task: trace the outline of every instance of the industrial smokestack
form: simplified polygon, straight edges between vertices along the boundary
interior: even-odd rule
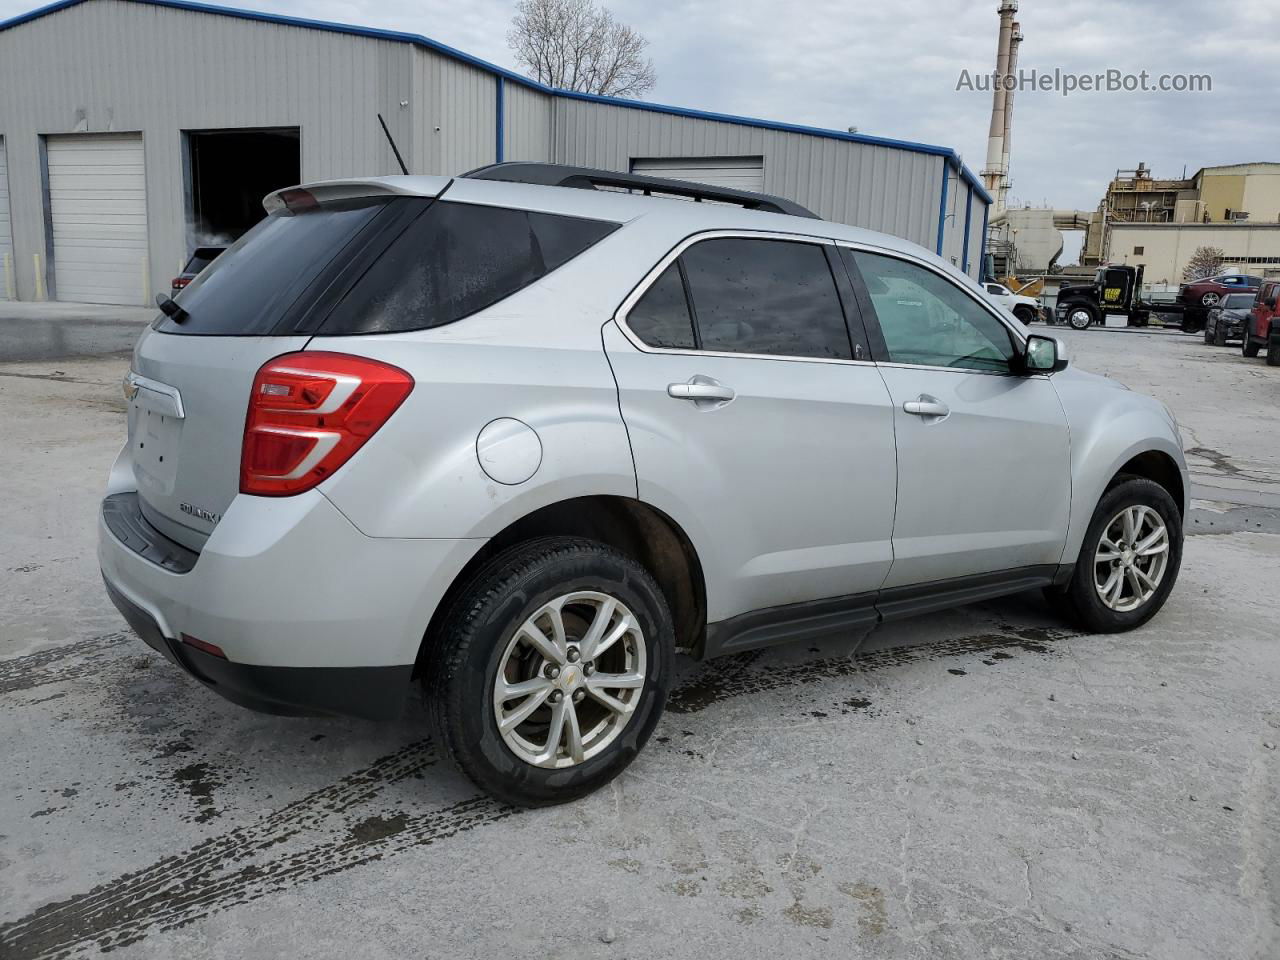
[[[1000,194],[997,203],[1002,210],[1006,205],[1011,185],[1010,176],[1010,160],[1015,93],[1015,90],[1009,90],[1006,96],[1004,114],[1004,133],[1002,147]],[[1019,47],[1023,39],[1018,21],[1013,21],[1010,41],[1009,62],[1008,72],[1010,76],[1016,77],[1018,69]]]
[[[1002,164],[1005,154],[1006,125],[1010,98],[1003,79],[1010,74],[1010,58],[1013,45],[1014,17],[1018,9],[1017,0],[1002,0],[999,8],[1000,24],[996,61],[996,75],[986,163],[982,176],[986,189],[996,200],[996,214],[1003,210],[1000,194],[1000,188],[1005,172]]]

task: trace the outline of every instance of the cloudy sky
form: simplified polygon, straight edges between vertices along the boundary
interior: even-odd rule
[[[606,5],[647,37],[660,82],[647,99],[664,103],[840,129],[856,125],[861,132],[954,147],[976,173],[984,164],[991,94],[956,90],[962,69],[975,74],[994,68],[998,0],[920,0],[871,4],[852,0],[734,0],[608,0]],[[1280,0],[1236,0],[1227,7],[1198,0],[1021,0],[1021,68],[1091,74],[1113,68],[1133,73],[1211,74],[1212,93],[1018,93],[1012,159],[1013,199],[1031,204],[1093,209],[1115,169],[1146,161],[1162,177],[1213,164],[1280,159]],[[293,15],[418,32],[504,66],[515,67],[504,38],[515,0],[240,0],[236,5]],[[0,0],[0,20],[39,5],[28,0]]]

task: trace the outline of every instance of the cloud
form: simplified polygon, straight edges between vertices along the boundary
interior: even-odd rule
[[[647,37],[660,81],[649,99],[683,106],[841,129],[855,124],[864,133],[953,146],[976,173],[984,164],[991,95],[955,90],[961,71],[988,72],[993,69],[998,21],[993,0],[919,0],[909,3],[871,4],[832,0],[795,0],[786,4],[761,0],[616,0],[606,5]],[[1211,93],[1057,93],[1022,91],[1016,95],[1012,155],[1013,198],[1030,203],[1093,210],[1115,171],[1144,161],[1166,178],[1217,163],[1280,160],[1274,93],[1280,86],[1280,58],[1271,39],[1280,35],[1280,5],[1273,0],[1238,0],[1230,6],[1229,29],[1217,29],[1202,0],[1027,0],[1018,14],[1024,36],[1019,66],[1044,71],[1094,72],[1208,73],[1214,82]],[[239,0],[244,7],[420,33],[500,65],[514,67],[504,39],[514,3],[500,0]],[[25,0],[0,0],[0,19],[29,10]]]

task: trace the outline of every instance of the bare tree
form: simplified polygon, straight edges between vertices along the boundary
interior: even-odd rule
[[[1216,276],[1221,273],[1225,259],[1225,252],[1219,248],[1207,246],[1203,246],[1196,249],[1187,264],[1182,276],[1183,282],[1189,282]]]
[[[507,40],[518,61],[540,82],[555,88],[620,97],[640,97],[656,84],[653,62],[643,54],[648,42],[630,26],[617,22],[611,13],[591,0],[519,0]]]

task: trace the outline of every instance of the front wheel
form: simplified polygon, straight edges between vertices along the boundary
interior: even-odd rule
[[[1227,342],[1227,328],[1223,322],[1220,320],[1214,327],[1213,344],[1217,346],[1225,346]]]
[[[1273,335],[1270,339],[1268,345],[1268,351],[1266,357],[1266,363],[1270,366],[1280,366],[1280,337]]]
[[[1212,331],[1210,327],[1206,326],[1203,333],[1203,340],[1206,345],[1210,345],[1214,343],[1214,339]]]
[[[435,740],[455,764],[484,791],[505,802],[525,807],[568,802],[600,788],[620,774],[646,743],[663,712],[673,672],[674,631],[667,603],[651,575],[636,561],[604,544],[576,538],[546,538],[519,544],[498,555],[478,571],[451,604],[442,627],[430,641],[424,686]]]
[[[1036,312],[1031,308],[1024,305],[1015,308],[1013,312],[1016,318],[1025,325],[1031,325],[1036,319]]]
[[[1175,501],[1163,487],[1146,478],[1130,477],[1110,488],[1102,497],[1086,534],[1070,583],[1061,596],[1061,607],[1086,630],[1098,633],[1122,632],[1138,627],[1153,617],[1165,603],[1179,573],[1183,542],[1182,518]]]
[[[1070,307],[1067,314],[1067,322],[1074,330],[1085,330],[1095,321],[1095,312],[1085,304],[1075,304]]]

